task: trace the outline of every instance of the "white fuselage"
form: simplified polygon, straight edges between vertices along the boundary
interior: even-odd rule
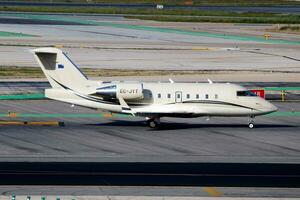
[[[247,91],[245,88],[234,84],[218,83],[153,83],[146,82],[142,83],[143,88],[143,98],[139,99],[127,100],[126,102],[135,115],[146,116],[161,116],[188,117],[211,116],[252,116],[261,115],[276,111],[276,107],[261,97],[255,96],[238,96],[237,91]],[[103,99],[102,97],[96,94],[97,89],[121,83],[119,82],[112,82],[100,84],[92,81],[88,82],[93,83],[86,87],[89,88],[87,93],[73,90],[49,89],[46,92],[46,96],[50,98],[87,107],[107,110],[112,112],[129,113],[121,109],[122,107],[117,99],[112,101]]]
[[[253,117],[257,115],[261,115],[276,111],[278,109],[261,97],[256,96],[245,88],[234,84],[218,83],[180,83],[171,81],[167,83],[133,82],[105,82],[88,80],[87,78],[65,53],[58,49],[54,48],[40,48],[32,51],[37,61],[51,85],[52,89],[46,89],[45,93],[46,97],[57,100],[91,108],[107,110],[113,112],[124,113],[152,118],[158,118],[166,116],[183,117],[216,116],[248,116]]]

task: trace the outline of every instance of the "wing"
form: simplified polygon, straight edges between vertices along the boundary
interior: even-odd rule
[[[132,111],[138,115],[148,116],[155,115],[171,116],[190,115],[196,114],[199,115],[205,115],[207,112],[205,110],[198,107],[197,108],[195,104],[183,104],[181,103],[177,104],[174,103],[170,104],[158,104],[142,107],[136,108],[132,108]]]

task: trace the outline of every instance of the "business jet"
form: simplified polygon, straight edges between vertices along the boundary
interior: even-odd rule
[[[45,90],[45,96],[51,99],[69,103],[73,105],[77,105],[95,109],[107,110],[113,113],[123,113],[135,116],[140,116],[145,117],[149,127],[154,128],[160,126],[160,117],[180,117],[184,118],[199,117],[211,117],[220,116],[231,117],[244,116],[249,118],[248,122],[249,128],[254,128],[254,116],[269,114],[276,111],[277,107],[243,87],[235,84],[225,83],[213,83],[210,79],[208,83],[181,83],[170,80],[170,82],[145,82],[101,81],[89,80],[71,60],[66,53],[56,48],[40,48],[32,50],[35,58],[49,82],[52,88]]]

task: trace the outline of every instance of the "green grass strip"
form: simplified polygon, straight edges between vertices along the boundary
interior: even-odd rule
[[[300,90],[300,87],[266,87],[263,89],[271,91],[280,91],[284,90],[285,91],[290,91],[288,90],[292,91],[291,90],[293,91]]]
[[[41,99],[45,99],[45,97],[44,93],[35,93],[31,94],[23,94],[7,95],[0,95],[0,100],[29,100],[33,99],[31,100]]]
[[[12,15],[29,19],[35,19],[52,20],[70,22],[74,22],[83,24],[88,25],[93,25],[109,27],[138,30],[150,31],[154,32],[171,33],[185,35],[199,36],[213,38],[218,38],[230,40],[249,41],[262,42],[260,43],[279,44],[300,45],[300,41],[281,40],[277,39],[270,39],[266,40],[264,37],[246,36],[233,35],[213,33],[203,32],[190,31],[177,29],[165,28],[147,26],[139,25],[134,25],[122,24],[107,22],[102,22],[87,20],[70,18],[61,16],[43,15],[39,15],[23,13],[12,13]],[[4,14],[7,15],[9,14]]]
[[[223,16],[219,15],[220,14],[216,15],[204,16],[206,15],[200,16],[181,16],[159,15],[141,15],[143,16],[135,15],[129,15],[124,17],[130,19],[150,20],[154,21],[175,22],[202,22],[223,23],[246,23],[257,24],[261,23],[270,24],[299,24],[300,20],[300,18],[295,15],[296,16],[281,16],[277,15],[271,16],[264,16],[262,17],[258,15],[256,16],[251,16],[249,13],[249,17],[245,14],[241,16],[239,15],[235,16],[234,14],[228,15],[227,16],[224,12]]]
[[[19,33],[12,32],[0,31],[0,37],[35,37],[35,35],[34,35]]]
[[[271,6],[288,5],[292,6],[299,5],[299,3],[297,0],[291,1],[293,0],[251,0],[253,1],[247,0],[221,0],[223,1],[217,0],[192,0],[192,5],[213,6]],[[173,5],[184,5],[185,2],[189,2],[190,1],[180,0],[50,0],[32,0],[29,2],[46,2],[48,3],[53,1],[55,3],[59,2],[76,3],[87,3],[87,6],[89,2],[94,3],[102,3],[121,4],[125,4],[129,3],[130,4],[134,3],[139,4],[151,4],[156,5],[154,4]],[[27,0],[17,0],[23,2],[29,1]],[[53,7],[56,8],[56,6]]]
[[[300,42],[296,41],[282,40],[270,39],[266,40],[262,35],[262,37],[246,36],[231,35],[225,34],[220,34],[204,32],[200,32],[190,31],[176,29],[164,28],[135,25],[117,24],[106,22],[97,22],[96,21],[97,25],[104,26],[108,26],[118,28],[122,28],[140,30],[151,31],[155,32],[170,33],[180,34],[184,35],[199,36],[213,38],[217,38],[231,40],[248,41],[252,41],[265,43],[278,44],[285,44],[300,45]]]
[[[290,112],[286,112],[282,111],[283,112],[276,112],[268,114],[267,116],[271,116],[272,118],[272,116],[276,117],[279,116],[296,116],[300,117],[300,112],[298,111],[292,112],[288,111]]]

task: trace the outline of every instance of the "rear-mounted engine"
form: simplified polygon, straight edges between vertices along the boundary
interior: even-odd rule
[[[143,93],[143,85],[140,83],[118,83],[116,84],[97,88],[96,94],[103,97],[103,98],[116,99],[122,98],[125,100],[135,100],[142,99],[144,98]]]

